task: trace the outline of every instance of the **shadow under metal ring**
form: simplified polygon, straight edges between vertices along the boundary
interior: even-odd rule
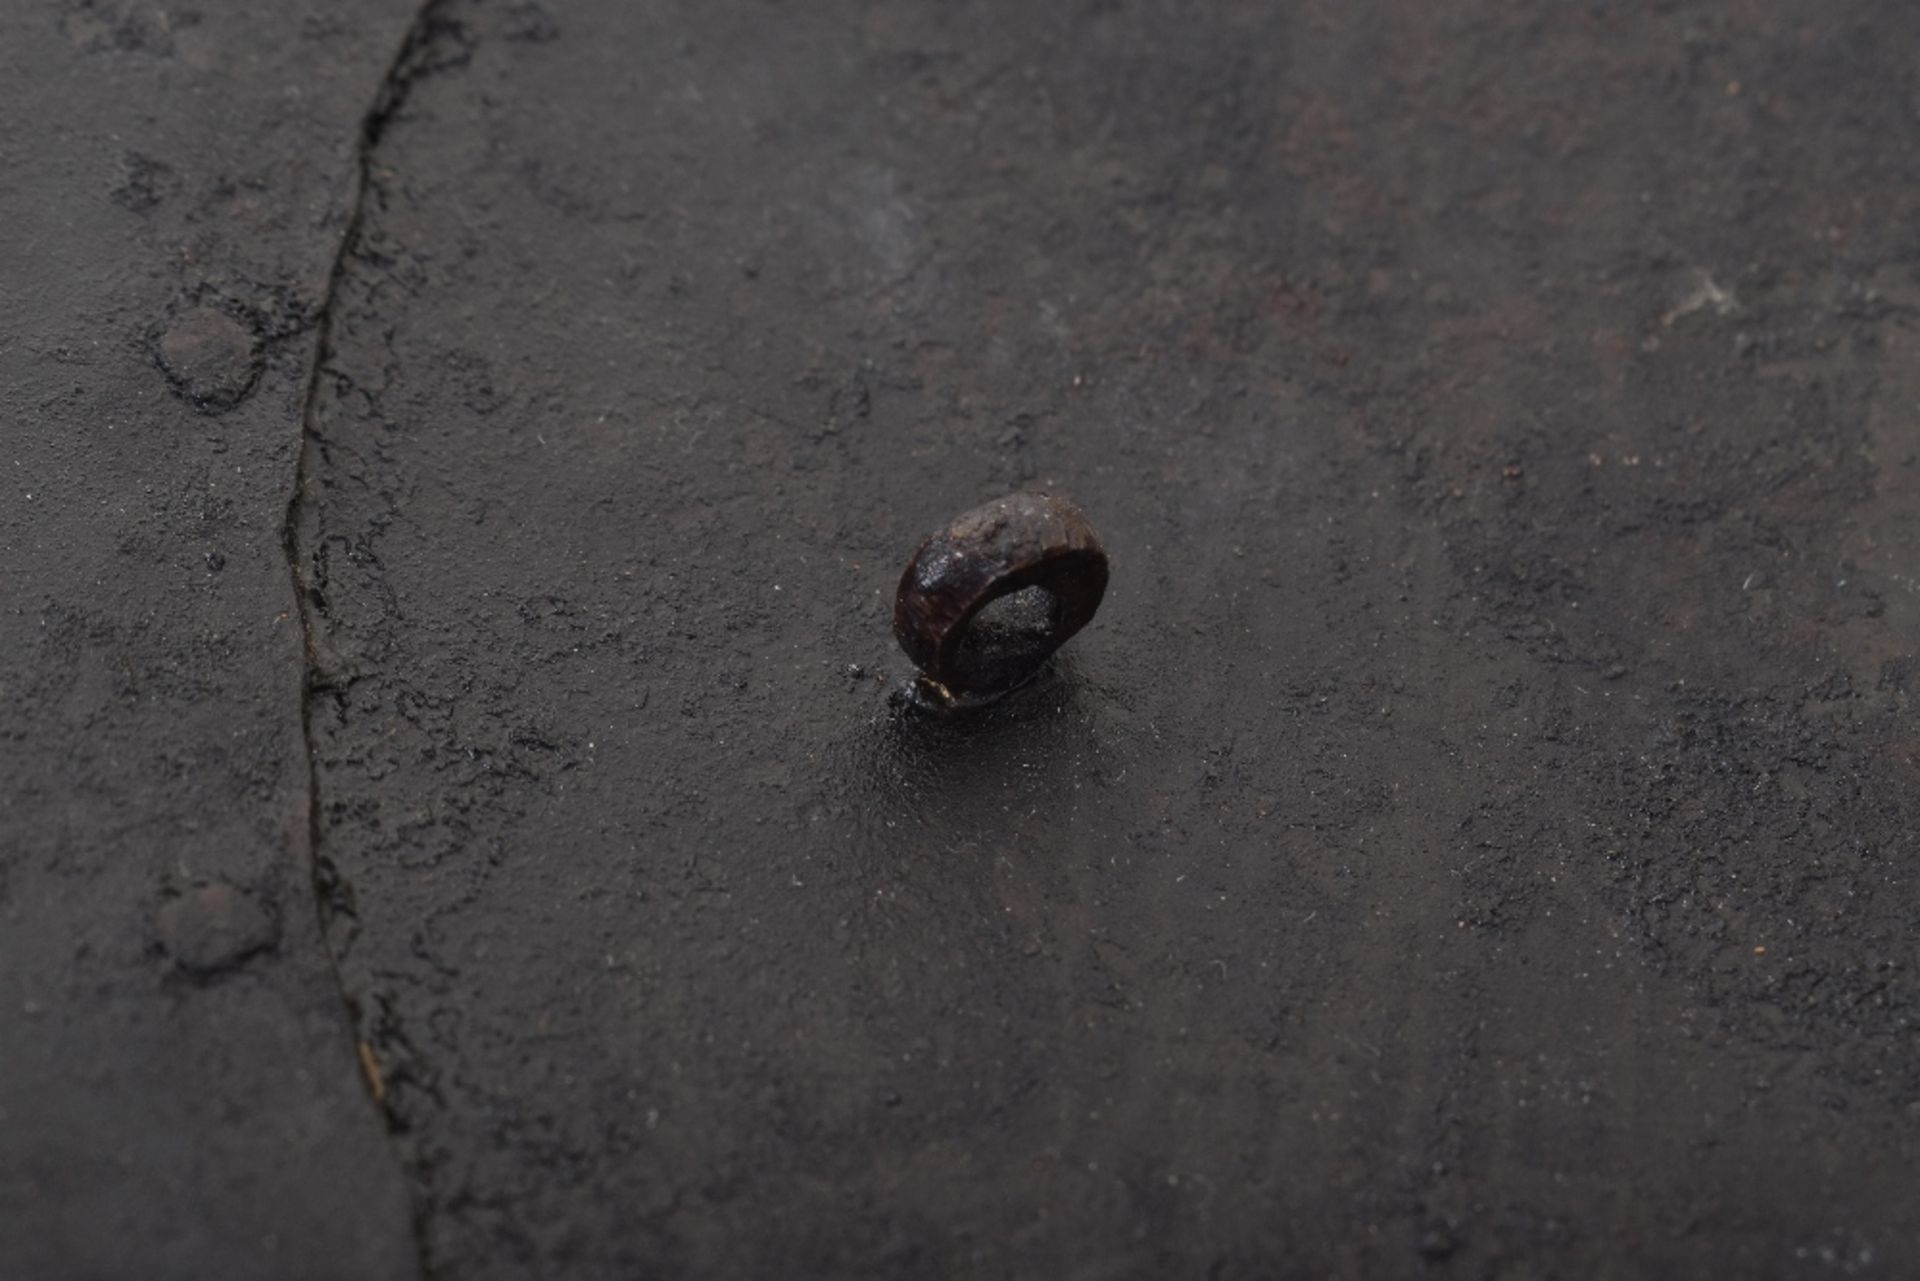
[[[966,512],[928,539],[913,556],[901,579],[896,597],[894,627],[897,641],[941,700],[954,705],[988,701],[1030,680],[1054,652],[1092,619],[1102,601],[1109,577],[1108,557],[1085,513],[1067,498],[1043,493],[1017,493]],[[1020,604],[991,626],[977,625],[986,606],[1011,596]]]

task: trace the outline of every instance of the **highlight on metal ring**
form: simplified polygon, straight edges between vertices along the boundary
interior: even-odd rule
[[[1065,497],[1043,493],[1016,493],[964,513],[920,546],[903,573],[896,596],[894,628],[898,642],[940,700],[953,705],[987,702],[1032,679],[1050,656],[1095,616],[1110,577],[1108,557],[1084,511]]]

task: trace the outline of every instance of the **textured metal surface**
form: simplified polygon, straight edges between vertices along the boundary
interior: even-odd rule
[[[38,9],[6,51],[21,86],[103,59],[113,75],[63,84],[85,127],[5,115],[7,279],[31,282],[4,322],[6,432],[5,581],[5,972],[23,985],[0,1051],[0,1230],[54,1276],[147,1249],[185,1276],[265,1204],[310,1243],[323,1205],[349,1241],[404,1178],[428,1269],[441,1276],[1908,1276],[1920,1269],[1917,883],[1920,408],[1920,13],[1903,0],[1575,5],[1502,0],[1068,4],[438,2],[340,29],[319,12],[254,6],[241,48],[335,50],[331,61],[230,63],[282,91],[213,110],[192,88],[213,17],[144,52],[154,7]],[[1059,487],[1095,514],[1116,569],[1102,614],[1036,683],[965,721],[903,714],[890,623],[901,554],[954,513],[1009,490]],[[124,1230],[111,1243],[30,1227],[75,1187]],[[179,145],[162,169],[115,157],[146,109]],[[293,1116],[342,1145],[306,1160],[262,1119]],[[149,1212],[139,1172],[166,1167],[193,1191]],[[304,810],[302,673],[315,806]]]
[[[303,643],[283,536],[327,277],[354,192],[360,127],[411,15],[367,0],[317,5],[20,2],[0,6],[0,876],[0,1274],[8,1278],[394,1278],[418,1274],[409,1194],[362,1078],[349,1015],[318,925],[311,877]]]

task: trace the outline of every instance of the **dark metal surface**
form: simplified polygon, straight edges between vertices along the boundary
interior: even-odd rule
[[[359,1070],[346,1006],[317,922],[311,885],[301,629],[282,537],[326,277],[354,186],[356,134],[409,18],[393,6],[359,0],[306,7],[212,0],[191,5],[20,2],[0,5],[0,1277],[21,1281],[68,1278],[392,1278],[418,1274],[409,1192]]]
[[[10,11],[1,43],[4,435],[0,913],[0,1245],[38,1276],[255,1276],[237,1229],[323,1276],[405,1272],[415,1244],[436,1276],[1908,1276],[1920,1268],[1920,949],[1920,741],[1911,714],[1920,620],[1920,12],[1904,0],[1576,5],[1501,0],[1040,4],[435,1],[419,13],[202,5],[197,20],[134,1]],[[903,714],[889,626],[901,549],[984,498],[1057,485],[1095,512],[1117,568],[1100,619],[1033,684],[965,720]]]

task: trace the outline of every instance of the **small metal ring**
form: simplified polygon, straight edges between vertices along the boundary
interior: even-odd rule
[[[1018,493],[966,512],[924,542],[907,565],[896,595],[894,630],[899,644],[940,697],[954,703],[986,701],[1027,682],[1048,658],[1093,618],[1103,598],[1109,576],[1109,559],[1085,513],[1067,498],[1043,493]],[[1047,599],[1046,619],[993,661],[977,661],[968,653],[970,628],[982,609],[997,599],[1031,588],[1042,589]]]

